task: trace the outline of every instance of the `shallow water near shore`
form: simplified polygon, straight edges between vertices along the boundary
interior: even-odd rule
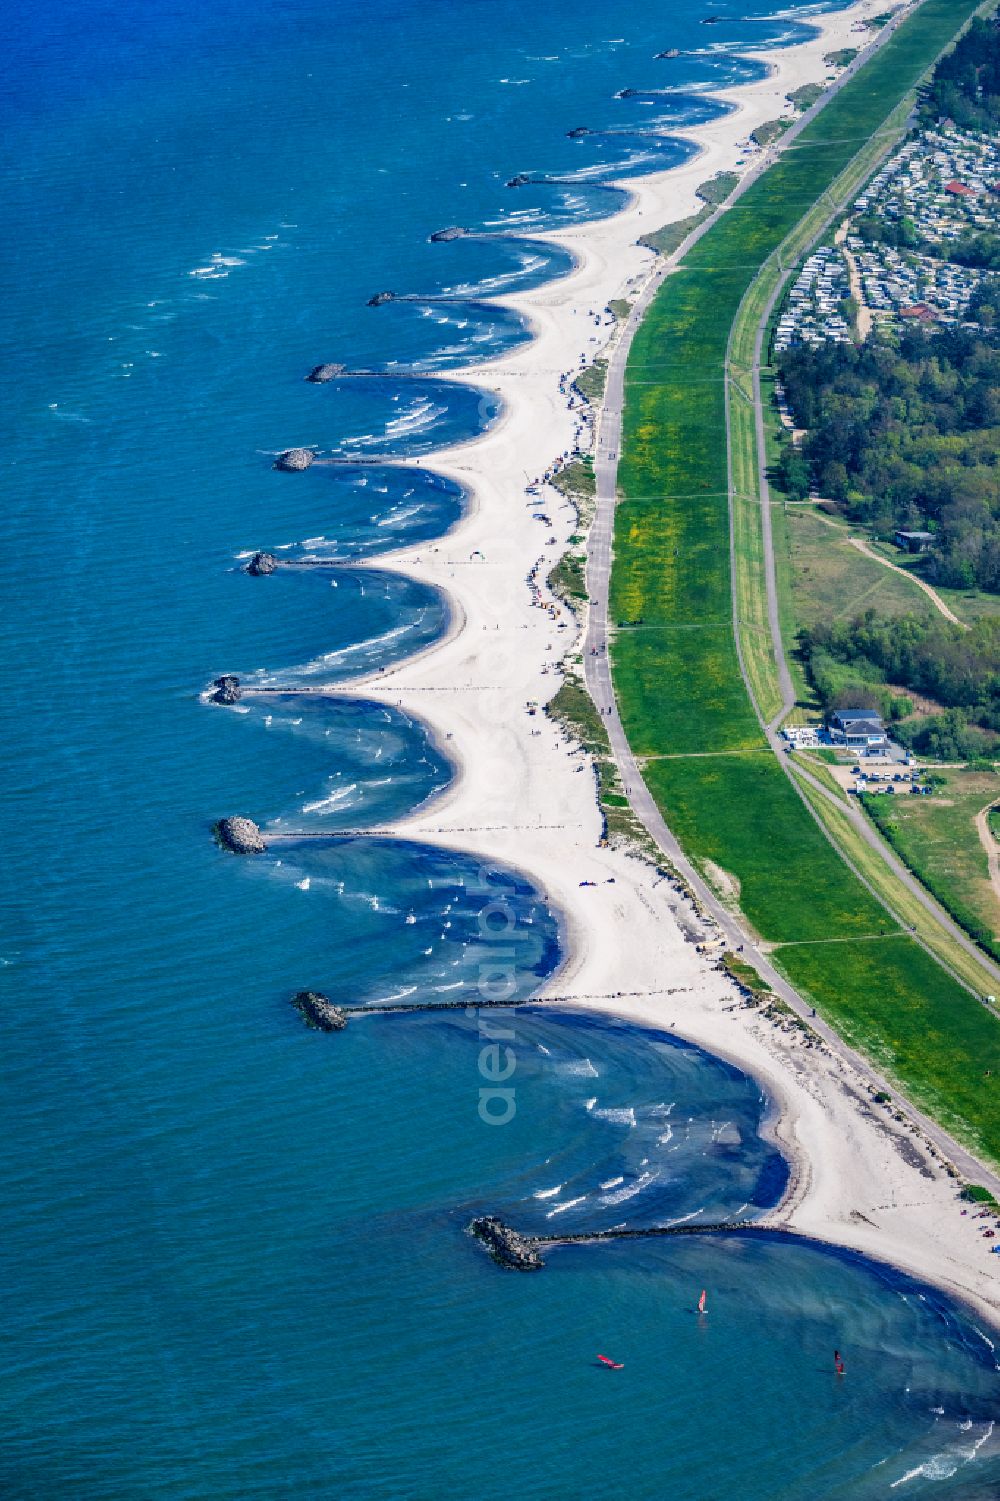
[[[671,1037],[544,1006],[358,1016],[337,1036],[306,1031],[287,1001],[307,985],[350,1007],[529,998],[562,959],[558,916],[524,876],[460,852],[349,834],[433,805],[451,775],[446,749],[399,711],[319,691],[422,649],[448,628],[445,599],[376,565],[378,554],[412,542],[432,547],[461,514],[466,497],[433,473],[433,448],[481,433],[499,414],[483,391],[405,377],[484,359],[526,338],[518,321],[483,298],[568,272],[568,257],[521,234],[616,209],[601,180],[686,160],[688,144],[644,133],[717,113],[706,89],[761,73],[728,49],[800,34],[795,12],[767,22],[765,6],[662,7],[561,0],[541,10],[379,0],[362,12],[313,0],[151,4],[138,15],[106,0],[40,11],[18,1],[7,44],[10,228],[0,276],[15,355],[10,401],[8,733],[1,750],[7,819],[2,967],[6,1087],[0,1100],[6,1345],[0,1489],[11,1498],[431,1497],[490,1494],[777,1498],[995,1495],[1000,1484],[999,1379],[989,1334],[939,1296],[861,1260],[783,1238],[710,1237],[552,1246],[540,1275],[502,1273],[465,1232],[474,1215],[491,1211],[541,1235],[751,1216],[780,1196],[786,1169],[760,1129],[768,1108],[753,1080]],[[212,843],[213,819],[246,812],[277,837],[261,860],[239,861]],[[273,472],[275,453],[301,443],[328,455],[416,457],[420,466],[317,464],[301,475]],[[203,702],[204,688],[222,671],[266,689],[228,710]],[[287,563],[376,560],[372,568],[289,567],[253,580],[239,566],[258,547]],[[511,1095],[490,1095],[482,1054],[493,1043],[511,1051]],[[390,373],[312,386],[302,376],[322,360]],[[427,236],[448,224],[485,232],[437,245]],[[371,294],[390,289],[416,299],[368,308]],[[597,1369],[598,1350],[625,1362],[621,1373]],[[843,1383],[830,1370],[835,1346],[848,1361]],[[483,913],[504,913],[502,943]]]

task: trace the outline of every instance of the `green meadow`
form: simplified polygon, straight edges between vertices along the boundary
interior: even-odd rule
[[[706,734],[712,750],[753,749],[761,744],[760,726],[743,688],[731,624],[718,623],[710,626],[652,628],[618,632],[612,643],[612,665],[623,723],[634,753],[641,755],[700,753],[706,749]],[[664,676],[670,672],[670,690],[664,690]]]
[[[990,769],[956,768],[942,773],[942,783],[932,798],[872,796],[863,800],[868,814],[914,873],[971,936],[995,959],[1000,958],[1000,903],[990,881],[988,859],[977,832],[976,815],[1000,796],[1000,777]]]

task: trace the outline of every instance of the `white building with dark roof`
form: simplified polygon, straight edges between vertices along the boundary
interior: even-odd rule
[[[881,716],[874,710],[862,708],[836,710],[830,717],[828,726],[831,742],[850,749],[863,750],[885,746],[888,742]]]

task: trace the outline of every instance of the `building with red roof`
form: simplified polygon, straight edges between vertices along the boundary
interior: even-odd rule
[[[899,317],[918,320],[923,322],[936,321],[939,312],[926,302],[919,302],[909,307],[901,309]]]

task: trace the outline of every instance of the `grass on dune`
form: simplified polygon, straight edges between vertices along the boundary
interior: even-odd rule
[[[683,242],[714,210],[706,203],[701,210],[683,219],[675,220],[658,230],[646,233],[639,237],[638,243],[665,256],[673,254]]]
[[[1000,1026],[988,1009],[961,987],[912,939],[901,936],[878,941],[782,947],[773,957],[792,983],[851,1044],[871,1057],[886,1074],[903,1085],[915,1102],[970,1145],[995,1161],[1000,1160]]]
[[[624,448],[619,480],[625,494],[640,500],[687,497],[699,494],[724,494],[727,482],[724,451],[718,452],[718,432],[725,427],[724,390],[721,377],[717,383],[693,385],[687,389],[680,383],[644,386],[630,392],[623,432]]]
[[[621,626],[641,622],[645,625],[728,623],[732,609],[728,573],[717,568],[716,553],[729,550],[728,514],[725,496],[690,496],[683,500],[621,502],[616,519],[618,546],[628,547],[629,569],[613,580],[610,603],[612,624]]]
[[[695,860],[710,860],[739,880],[743,912],[761,937],[773,944],[877,934],[890,931],[897,925],[838,857],[802,803],[769,749],[744,755],[670,758],[646,763],[644,777],[672,829]]]
[[[624,726],[634,753],[641,755],[673,754],[758,747],[764,744],[759,724],[742,687],[731,627],[727,623],[701,626],[618,632],[611,643],[611,655]]]

